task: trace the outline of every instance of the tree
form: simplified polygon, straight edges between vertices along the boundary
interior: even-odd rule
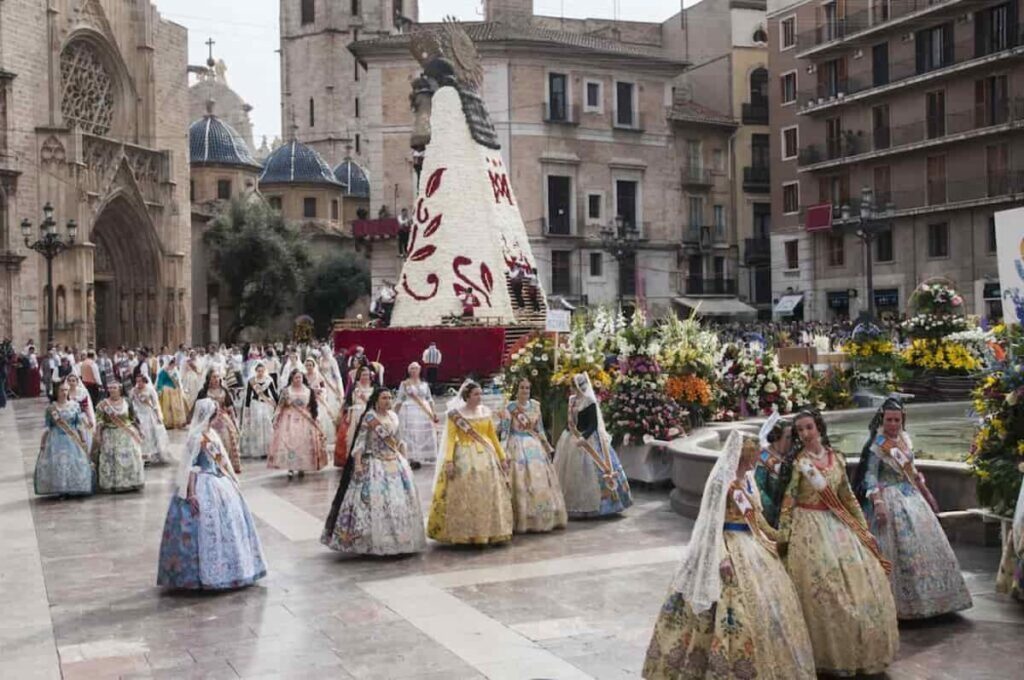
[[[229,300],[237,314],[228,332],[228,338],[234,338],[244,327],[266,328],[273,319],[287,310],[303,287],[302,273],[310,262],[308,251],[297,230],[288,225],[278,212],[260,200],[234,199],[214,218],[204,236],[204,241],[210,253],[212,269],[226,289]]]
[[[343,316],[346,310],[361,297],[370,293],[370,275],[365,262],[354,253],[349,251],[328,254],[313,267],[308,277],[305,298],[305,310],[314,318],[317,335],[323,336],[329,332],[332,320]]]

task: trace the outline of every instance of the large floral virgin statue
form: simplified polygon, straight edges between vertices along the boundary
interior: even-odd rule
[[[448,21],[436,32],[416,32],[410,49],[423,67],[423,73],[413,84],[412,102],[416,117],[411,146],[423,155],[418,196],[415,205],[407,257],[398,284],[398,294],[390,326],[395,327],[439,325],[445,317],[461,316],[463,309],[461,300],[468,292],[481,301],[473,315],[505,323],[514,322],[515,316],[508,276],[513,269],[532,275],[536,272],[535,262],[492,123],[479,93],[482,75],[475,46],[459,24]]]

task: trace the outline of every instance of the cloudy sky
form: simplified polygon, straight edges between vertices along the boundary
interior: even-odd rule
[[[280,133],[280,79],[278,49],[278,0],[155,0],[162,16],[188,27],[190,64],[202,64],[208,55],[206,40],[215,40],[214,55],[226,61],[229,85],[254,107],[252,114],[257,146],[262,134],[272,138]],[[535,0],[535,13],[550,16],[619,18],[626,20],[663,21],[679,10],[681,0]],[[437,21],[448,14],[469,21],[481,19],[481,0],[420,0],[421,21]],[[686,0],[686,5],[694,4],[692,0]]]

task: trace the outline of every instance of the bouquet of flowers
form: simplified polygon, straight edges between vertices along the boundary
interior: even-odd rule
[[[686,415],[677,402],[668,396],[665,391],[647,376],[642,377],[626,374],[618,378],[609,397],[603,404],[606,423],[610,434],[616,442],[633,441],[639,442],[651,438],[668,441],[685,434],[684,423]]]
[[[853,404],[850,372],[836,368],[830,368],[811,377],[808,402],[822,409],[834,410],[850,408]]]
[[[729,413],[741,417],[753,415],[769,415],[776,411],[786,415],[806,400],[809,390],[809,379],[805,368],[782,370],[779,365],[777,356],[774,352],[755,353],[746,348],[734,348],[729,351],[719,376],[722,393],[720,401],[718,419],[730,419]]]
[[[929,371],[934,371],[954,375],[966,375],[979,370],[982,366],[982,362],[971,353],[964,345],[945,339],[914,339],[909,347],[902,352],[902,358],[908,366]]]
[[[709,407],[712,401],[712,394],[711,387],[707,380],[694,374],[670,375],[666,381],[665,389],[668,396],[681,404],[691,404],[701,407]]]
[[[969,329],[971,325],[965,314],[965,307],[963,299],[948,283],[942,280],[922,283],[914,292],[909,301],[911,317],[903,322],[902,327],[909,337],[916,339],[940,339],[948,335]]]
[[[598,395],[610,389],[612,378],[604,369],[604,356],[602,352],[598,351],[590,340],[585,321],[581,320],[576,322],[566,344],[560,348],[561,353],[558,368],[552,376],[551,380],[553,385],[567,389],[574,375],[578,373],[587,373]]]

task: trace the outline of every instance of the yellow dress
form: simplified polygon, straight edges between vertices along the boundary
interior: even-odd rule
[[[878,558],[853,531],[823,504],[821,496],[811,483],[812,475],[820,474],[846,510],[866,533],[867,524],[847,479],[845,459],[830,450],[823,464],[817,465],[804,452],[794,462],[793,473],[783,499],[779,529],[780,541],[787,544],[786,566],[798,594],[811,639],[817,672],[841,675],[881,673],[893,660],[898,649],[899,638],[895,605],[888,578]]]
[[[176,375],[172,375],[165,371],[160,371],[157,382],[157,389],[159,396],[159,401],[166,430],[185,428],[188,418],[182,389]]]
[[[437,463],[441,468],[436,479],[427,528],[429,537],[441,543],[458,544],[482,544],[508,542],[513,534],[513,511],[508,478],[503,466],[506,456],[497,436],[490,413],[483,409],[486,413],[474,417],[461,414],[449,414],[447,421],[446,446]],[[467,431],[460,427],[460,421],[472,431]]]
[[[732,562],[734,577],[722,584],[721,594],[715,606],[705,612],[695,613],[679,592],[672,589],[662,608],[646,655],[643,677],[648,680],[700,680],[706,678],[753,678],[777,680],[814,680],[816,676],[813,653],[797,595],[781,561],[752,531],[758,531],[761,537],[774,540],[777,532],[767,523],[754,500],[756,527],[751,527],[730,497],[727,504],[723,537],[725,554]]]

